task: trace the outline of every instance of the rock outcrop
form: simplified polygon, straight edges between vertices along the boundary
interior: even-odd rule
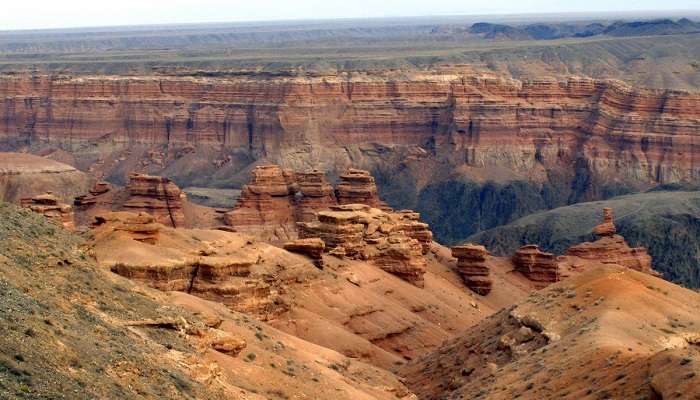
[[[318,171],[311,171],[309,172],[297,172],[296,176],[300,197],[297,204],[296,219],[299,222],[306,222],[314,220],[316,212],[327,209],[331,206],[337,204],[334,188],[327,182],[324,172]]]
[[[227,224],[242,232],[253,233],[271,242],[283,242],[298,237],[296,222],[311,222],[317,220],[317,212],[328,209],[338,204],[362,204],[390,211],[389,207],[379,199],[374,179],[367,171],[351,169],[340,177],[340,182],[335,190],[327,181],[324,173],[319,171],[299,172],[284,169],[277,165],[266,165],[253,168],[251,182],[244,186],[241,196],[232,211],[226,213],[225,220]],[[429,249],[433,234],[428,229],[428,225],[418,221],[420,215],[408,210],[401,219],[406,221],[403,228],[408,235],[419,240],[426,254]]]
[[[227,224],[241,231],[255,233],[260,233],[266,230],[272,230],[281,239],[293,238],[295,219],[295,201],[296,183],[293,171],[285,170],[276,165],[267,165],[255,167],[251,173],[251,182],[244,186],[240,197],[233,210],[225,214],[225,220]]]
[[[412,229],[413,224],[419,224],[424,229],[423,224],[415,221],[414,213],[405,212],[399,213],[388,212],[362,204],[332,206],[330,211],[322,211],[317,213],[318,222],[299,223],[301,238],[320,238],[325,243],[327,251],[336,256],[365,260],[419,287],[424,285],[423,276],[426,270],[426,261],[423,255],[423,246],[420,241],[408,235],[422,230]]]
[[[561,280],[561,273],[556,255],[550,253],[542,252],[537,245],[526,245],[518,250],[512,259],[516,271],[520,272],[532,281],[536,282],[539,287],[544,287],[550,284]]]
[[[136,214],[125,212],[108,212],[95,217],[93,227],[98,227],[107,224],[112,224],[111,228],[117,231],[125,232],[130,239],[140,242],[154,245],[160,240],[160,232],[163,225],[156,223],[155,218],[151,215],[144,212]]]
[[[278,301],[277,289],[263,276],[268,274],[253,275],[253,266],[260,262],[262,255],[259,249],[246,243],[253,241],[248,237],[222,231],[200,231],[199,235],[194,231],[183,229],[173,229],[157,222],[153,216],[147,213],[111,212],[97,217],[93,232],[97,246],[98,261],[115,273],[163,291],[181,291],[206,299],[222,303],[234,310],[248,313],[262,319],[269,319],[286,311],[288,306]]]
[[[85,225],[92,223],[97,216],[113,210],[115,206],[115,197],[118,191],[112,184],[103,181],[99,181],[90,189],[88,193],[75,198],[74,203],[78,224]]]
[[[426,255],[430,250],[431,244],[433,240],[433,235],[429,228],[429,224],[420,221],[420,214],[411,210],[401,210],[396,213],[400,216],[399,221],[399,226],[395,229],[402,231],[412,238],[417,240],[420,242],[422,249],[422,254]]]
[[[51,193],[47,193],[33,197],[21,200],[21,206],[42,215],[55,222],[66,229],[71,230],[75,230],[74,214],[71,206],[66,204],[60,203],[58,197]]]
[[[317,238],[308,238],[306,239],[298,239],[284,244],[284,249],[291,252],[306,255],[315,260],[322,260],[322,255],[325,249],[325,243],[321,239]]]
[[[185,227],[185,217],[183,209],[183,199],[185,196],[174,182],[173,183],[170,179],[158,176],[152,176],[140,174],[132,174],[126,189],[128,193],[128,198],[122,207],[127,211],[136,212],[145,212],[152,215],[158,223],[176,228],[181,227]]]
[[[652,269],[652,259],[644,247],[631,248],[622,236],[615,234],[616,230],[612,214],[612,209],[606,207],[603,212],[604,220],[603,224],[596,226],[592,232],[602,237],[594,242],[586,242],[573,246],[566,251],[566,255],[577,257],[584,259],[597,261],[606,264],[615,264],[654,275],[661,275],[656,271]]]
[[[601,224],[593,228],[593,233],[597,235],[602,237],[615,235],[616,229],[614,222],[613,211],[611,208],[604,208],[603,211],[604,222]]]
[[[43,194],[50,191],[61,203],[71,204],[74,197],[87,192],[93,180],[86,174],[69,165],[35,155],[20,153],[8,153],[0,152],[0,201],[20,204],[21,199],[29,199]]]
[[[392,211],[385,203],[380,200],[374,177],[367,171],[356,169],[348,169],[345,173],[340,176],[340,181],[336,188],[336,192],[338,203],[342,205],[347,204],[365,204],[375,208],[382,209],[386,211]]]
[[[490,272],[489,268],[486,264],[487,257],[489,257],[489,253],[484,246],[472,244],[467,244],[459,246],[453,247],[451,251],[453,257],[457,258],[457,268],[465,283],[471,290],[478,294],[483,296],[488,295],[491,291],[493,282],[489,276]]]

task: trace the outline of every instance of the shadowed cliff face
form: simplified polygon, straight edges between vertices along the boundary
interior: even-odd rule
[[[121,182],[129,171],[171,176],[180,186],[240,187],[252,165],[263,160],[298,170],[317,167],[333,176],[348,167],[366,168],[376,173],[382,194],[392,206],[415,208],[427,215],[440,240],[453,241],[471,233],[504,223],[536,210],[643,188],[662,183],[698,180],[696,139],[700,134],[700,95],[681,92],[637,90],[618,82],[577,78],[521,82],[454,69],[435,72],[390,72],[264,77],[127,77],[99,76],[87,77],[10,75],[0,78],[0,146],[33,151],[60,148],[74,154],[78,167],[115,182]],[[431,210],[435,199],[450,203],[450,211]]]

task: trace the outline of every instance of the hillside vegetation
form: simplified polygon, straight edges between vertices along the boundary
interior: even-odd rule
[[[530,215],[503,226],[488,230],[469,237],[465,240],[485,244],[493,254],[510,255],[522,245],[529,244],[538,244],[545,250],[561,254],[570,246],[580,242],[594,239],[590,229],[602,221],[602,208],[611,206],[615,213],[615,222],[619,233],[624,236],[631,245],[647,247],[654,260],[654,268],[663,273],[665,278],[689,287],[700,288],[700,191],[661,191],[615,197],[609,200],[576,204]]]

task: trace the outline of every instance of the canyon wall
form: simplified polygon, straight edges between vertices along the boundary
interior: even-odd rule
[[[393,207],[418,209],[434,227],[438,238],[450,241],[509,221],[535,210],[651,187],[661,183],[699,180],[700,95],[683,92],[635,89],[616,81],[603,81],[574,77],[564,80],[515,81],[449,67],[435,72],[393,71],[331,75],[241,75],[237,77],[151,76],[143,77],[36,75],[5,75],[0,78],[0,148],[37,152],[49,148],[65,149],[75,156],[77,166],[111,181],[122,182],[130,171],[170,176],[179,184],[237,186],[245,180],[250,166],[264,161],[299,170],[318,168],[333,177],[350,166],[368,169],[375,175],[383,198]],[[436,199],[450,202],[457,215],[468,215],[473,224],[447,214],[446,207],[436,206]],[[490,197],[495,209],[474,208],[475,200]]]

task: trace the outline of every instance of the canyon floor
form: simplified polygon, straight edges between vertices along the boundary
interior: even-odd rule
[[[495,288],[487,297],[477,296],[464,287],[447,250],[435,247],[423,290],[363,262],[339,262],[328,256],[323,270],[318,270],[306,258],[288,253],[245,235],[220,231],[178,230],[161,232],[165,241],[154,248],[103,226],[91,236],[81,237],[66,231],[36,213],[5,204],[0,205],[1,268],[0,398],[229,398],[252,399],[331,398],[347,399],[530,398],[534,399],[667,398],[699,398],[700,377],[699,294],[653,276],[622,267],[588,262],[583,272],[536,292],[531,282],[511,270],[505,259],[489,261]],[[283,294],[293,311],[268,322],[192,293],[160,291],[110,272],[105,266],[150,259],[159,264],[189,252],[236,259],[247,256],[264,259],[261,264],[292,273]],[[410,326],[415,331],[394,342],[387,337],[371,345],[362,338],[393,326]],[[438,333],[432,349],[417,348]],[[395,354],[412,355],[402,359]]]
[[[249,399],[418,400],[473,399],[700,400],[700,163],[700,12],[638,13],[625,14],[439,17],[235,24],[201,24],[0,32],[0,399]]]

